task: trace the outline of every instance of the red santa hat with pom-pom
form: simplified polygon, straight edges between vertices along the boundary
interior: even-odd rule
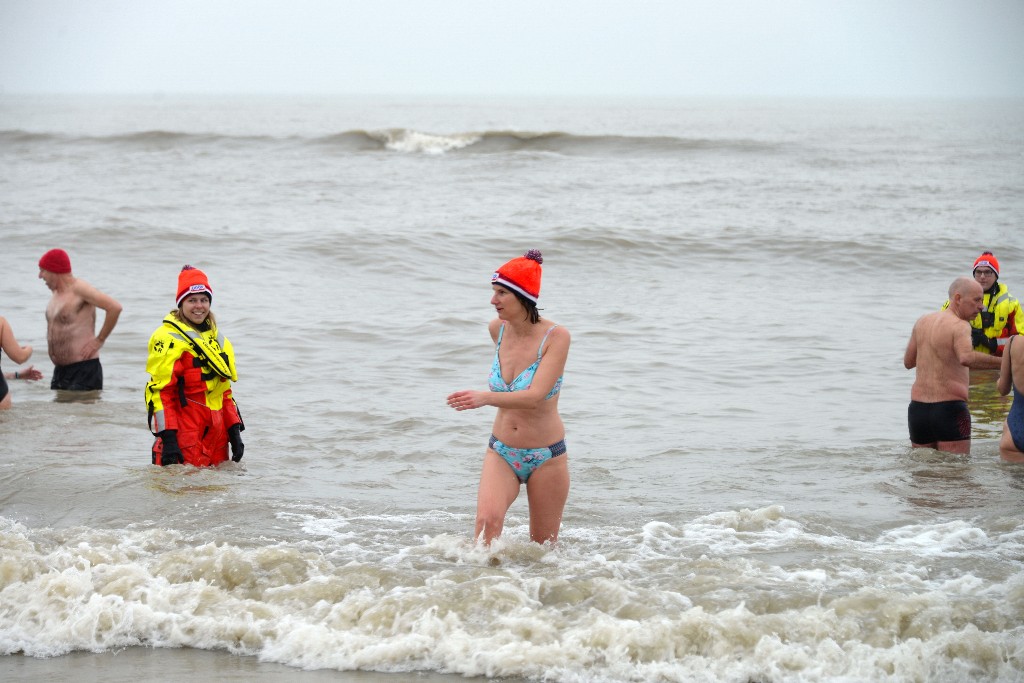
[[[536,303],[540,294],[542,271],[541,266],[543,259],[540,251],[532,248],[524,256],[515,258],[502,265],[491,277],[492,284],[499,284],[520,293],[528,299]]]

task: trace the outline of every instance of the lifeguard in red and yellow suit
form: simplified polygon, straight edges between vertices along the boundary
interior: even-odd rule
[[[156,437],[152,450],[152,461],[154,465],[189,464],[200,467],[219,465],[227,459],[229,442],[233,461],[241,460],[244,448],[239,434],[244,428],[231,389],[231,381],[238,381],[232,344],[219,332],[210,308],[213,293],[206,276],[201,270],[185,265],[178,277],[177,309],[170,312],[149,339],[147,367],[150,377],[145,393],[150,428]]]
[[[1010,295],[1007,286],[999,281],[1000,269],[999,262],[992,252],[985,251],[975,260],[971,274],[984,290],[983,309],[970,323],[972,330],[972,344],[975,351],[1001,357],[1009,339],[1024,330],[1024,312],[1018,299]],[[949,305],[948,299],[941,308],[945,310]]]

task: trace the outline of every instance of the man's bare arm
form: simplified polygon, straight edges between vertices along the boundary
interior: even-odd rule
[[[904,360],[905,369],[912,369],[916,367],[917,359],[917,342],[916,340],[917,324],[915,324],[912,333],[905,351]]]
[[[95,336],[101,343],[105,342],[114,328],[122,311],[122,305],[112,297],[106,294],[79,278],[76,282],[76,293],[86,302],[105,311],[104,321],[99,333]]]
[[[955,351],[960,364],[969,368],[978,370],[987,369],[998,369],[1001,364],[1001,358],[975,351],[972,346],[969,326],[965,326],[963,334],[957,333],[954,343]]]

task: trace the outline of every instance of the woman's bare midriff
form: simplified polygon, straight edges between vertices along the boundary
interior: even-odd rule
[[[509,446],[517,448],[532,448],[545,447],[564,438],[564,425],[557,411],[557,397],[546,401],[545,405],[533,410],[499,409],[496,416],[492,431],[496,438]]]

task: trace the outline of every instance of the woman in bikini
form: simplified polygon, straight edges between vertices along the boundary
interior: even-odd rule
[[[474,536],[488,544],[501,534],[506,513],[525,483],[528,496],[531,540],[540,543],[556,541],[569,488],[569,478],[563,423],[557,409],[563,374],[570,344],[570,333],[564,328],[540,317],[536,304],[540,293],[542,255],[537,249],[503,264],[491,277],[493,293],[491,300],[498,316],[488,326],[496,347],[486,391],[458,390],[447,397],[448,405],[459,411],[494,405],[497,411],[480,478]]]
[[[1018,337],[1014,336],[1009,339],[1002,357],[1000,373],[997,382],[997,388],[1001,395],[1007,395],[1013,389],[1014,396],[1011,408],[1005,422],[1000,442],[1000,455],[1004,461],[1019,463],[1024,463],[1024,395],[1019,388],[1024,386],[1024,345],[1015,341]]]

